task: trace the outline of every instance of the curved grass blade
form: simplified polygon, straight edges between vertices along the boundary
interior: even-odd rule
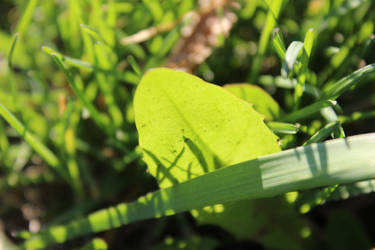
[[[131,203],[124,203],[92,213],[88,217],[63,225],[52,227],[41,233],[36,235],[24,243],[24,248],[44,248],[55,243],[61,243],[78,236],[102,231],[128,224],[132,222],[150,218],[157,218],[210,205],[245,199],[270,197],[282,194],[287,192],[348,183],[375,178],[375,133],[338,139],[326,142],[288,150],[244,162],[214,171],[177,185],[148,194]]]
[[[370,74],[375,72],[375,63],[374,63],[357,70],[349,75],[345,77],[333,84],[324,89],[324,93],[331,99],[336,99],[342,94],[360,82],[364,78]]]
[[[324,100],[312,104],[303,108],[300,109],[282,118],[282,121],[291,122],[295,122],[302,119],[310,116],[313,114],[318,112],[324,108],[327,107],[336,105],[336,101],[328,100]]]

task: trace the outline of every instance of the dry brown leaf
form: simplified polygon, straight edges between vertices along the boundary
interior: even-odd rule
[[[193,72],[199,65],[205,61],[208,56],[212,53],[212,49],[217,45],[219,35],[223,35],[228,36],[231,29],[234,23],[237,19],[236,15],[231,11],[229,7],[234,6],[235,2],[226,0],[200,0],[200,9],[196,12],[190,13],[190,20],[189,24],[182,28],[181,33],[182,37],[172,52],[165,65],[169,67],[188,72]],[[220,7],[222,10],[222,14],[217,13]]]

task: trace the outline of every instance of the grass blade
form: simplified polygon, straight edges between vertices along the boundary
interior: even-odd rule
[[[42,50],[48,54],[52,56],[53,55],[59,56],[62,61],[66,62],[70,65],[77,67],[91,70],[95,70],[94,66],[91,63],[87,62],[74,58],[67,56],[64,55],[53,49],[46,46],[42,46]]]
[[[59,168],[60,162],[53,152],[48,149],[37,137],[30,133],[22,123],[9,111],[1,104],[0,105],[0,115],[19,133],[23,138],[46,162],[49,165],[61,173],[61,168]],[[65,174],[64,172],[63,177]]]
[[[313,45],[315,36],[315,32],[313,28],[309,29],[305,36],[304,43],[304,47],[307,57],[310,58]]]
[[[274,28],[273,35],[272,44],[275,50],[275,51],[281,59],[282,60],[284,61],[285,59],[285,50],[286,52],[285,46],[283,40],[281,36],[278,28],[276,28],[275,30]]]
[[[54,226],[25,242],[23,247],[30,248],[44,248],[54,243],[61,243],[78,236],[98,232],[117,227],[136,221],[151,218],[156,218],[210,205],[244,199],[270,197],[293,191],[348,183],[375,178],[375,162],[373,156],[375,152],[375,133],[338,139],[326,142],[288,150],[217,170],[180,184],[148,194],[131,203],[122,203],[116,206],[101,210],[91,214],[86,218],[74,221],[66,225]]]
[[[281,71],[281,75],[285,77],[289,76],[292,71],[295,64],[298,56],[300,52],[304,45],[302,42],[297,41],[293,41],[288,47],[285,54],[285,58]]]
[[[128,61],[134,71],[137,75],[139,77],[143,76],[142,75],[142,72],[139,66],[132,55],[131,55],[129,56],[128,57]]]
[[[30,0],[22,17],[17,26],[17,29],[16,29],[20,36],[21,38],[27,29],[32,19],[32,16],[35,9],[39,1],[37,0]]]
[[[284,1],[282,0],[274,0],[271,2],[267,2],[268,8],[269,8],[266,19],[266,22],[259,40],[259,47],[258,52],[253,62],[253,63],[250,74],[250,82],[254,82],[257,80],[259,72],[261,68],[263,60],[263,58],[267,49],[270,36],[272,32],[272,31],[277,23],[277,20],[281,11],[282,6]]]
[[[314,143],[321,142],[334,132],[334,130],[338,128],[339,126],[339,122],[331,122],[314,134],[311,138],[306,141],[303,145],[308,145]]]
[[[279,122],[268,122],[267,125],[274,133],[279,134],[296,134],[299,130],[299,124],[295,124]]]
[[[56,62],[59,67],[64,73],[67,78],[69,84],[74,92],[83,104],[89,111],[93,119],[98,125],[101,128],[105,131],[110,134],[112,134],[113,130],[112,132],[111,128],[107,118],[106,120],[103,115],[99,113],[99,112],[95,107],[86,97],[82,91],[77,87],[71,74],[65,67],[62,62],[58,55],[53,55],[54,58]]]
[[[293,112],[283,118],[282,117],[282,121],[291,122],[295,122],[301,119],[308,117],[313,114],[318,112],[324,108],[326,107],[333,106],[337,103],[336,102],[331,100],[323,100],[310,105]]]
[[[10,50],[8,56],[8,66],[11,71],[12,68],[12,61],[14,50],[18,40],[19,35],[17,32],[13,37],[13,38]]]
[[[366,77],[370,74],[375,72],[375,63],[374,63],[357,70],[349,75],[345,77],[333,84],[324,89],[324,93],[331,99],[335,99],[339,97],[342,94],[357,84]]]

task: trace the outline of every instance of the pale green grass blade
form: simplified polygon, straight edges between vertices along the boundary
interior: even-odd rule
[[[9,111],[0,103],[0,115],[19,133],[23,138],[46,162],[46,163],[59,172],[65,177],[65,173],[61,170],[60,166],[60,162],[56,155],[43,144],[37,137],[30,133],[22,123]]]
[[[297,124],[286,123],[280,122],[268,122],[267,125],[274,133],[279,134],[296,134],[299,130],[299,125]]]
[[[297,60],[297,58],[300,52],[304,45],[303,43],[298,41],[293,41],[288,47],[285,54],[285,58],[281,71],[281,75],[285,77],[289,76],[293,70],[293,68]]]
[[[281,121],[292,122],[297,122],[297,121],[308,117],[318,112],[324,108],[326,107],[333,106],[337,103],[336,102],[331,100],[325,100],[317,102],[305,107],[293,112],[290,114],[282,118]]]
[[[44,248],[54,243],[61,243],[78,236],[102,231],[121,226],[132,222],[150,218],[156,218],[210,205],[245,199],[271,197],[292,191],[308,189],[333,185],[350,183],[375,178],[375,133],[338,139],[326,142],[288,150],[241,163],[214,171],[178,185],[148,194],[131,203],[124,203],[93,213],[86,218],[74,221],[66,225],[54,226],[39,234],[24,243],[25,248]]]

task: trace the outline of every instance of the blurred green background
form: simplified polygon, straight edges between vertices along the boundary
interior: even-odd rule
[[[155,180],[149,175],[141,158],[134,121],[132,98],[141,74],[151,68],[167,64],[178,43],[184,40],[180,32],[186,25],[185,21],[178,22],[189,12],[201,10],[204,1],[184,0],[141,1],[65,0],[44,1],[30,0],[2,0],[0,4],[0,103],[16,116],[28,132],[32,133],[58,157],[58,163],[44,159],[4,120],[0,118],[0,227],[10,241],[18,243],[43,227],[78,218],[92,211],[125,201],[131,201],[143,194],[158,189]],[[225,10],[235,14],[236,19],[227,36],[219,33],[216,44],[207,46],[211,50],[207,58],[193,69],[194,73],[207,81],[220,85],[246,82],[260,85],[272,95],[286,113],[294,111],[293,89],[283,88],[271,82],[279,75],[282,64],[271,44],[273,28],[278,27],[287,47],[292,41],[303,41],[307,30],[314,27],[316,37],[309,65],[311,72],[308,83],[319,89],[349,74],[360,67],[375,62],[374,38],[375,2],[362,0],[291,0],[283,2],[277,22],[262,40],[270,9],[278,1],[245,0],[236,2],[240,7],[218,4],[214,8],[217,17],[225,18]],[[311,205],[303,214],[314,232],[314,240],[320,249],[368,249],[375,244],[375,230],[374,223],[375,197],[372,193],[375,183],[367,182],[329,196],[332,201],[320,206],[310,201],[322,194],[311,192],[294,205],[298,212],[305,202]],[[198,226],[189,213],[139,222],[97,235],[112,249],[178,249],[264,249],[260,242],[239,240],[218,226]],[[339,114],[346,136],[375,131],[375,85],[373,75],[337,100],[342,110]],[[322,117],[317,115],[301,122],[303,130],[295,135],[282,135],[283,148],[298,146],[328,122]],[[143,30],[170,24],[174,25],[142,42],[124,45],[122,39]],[[92,105],[91,109],[76,96],[63,72],[54,61],[52,54],[59,56],[68,68],[78,89]],[[77,248],[90,241],[93,235],[77,239],[53,249],[66,249]],[[312,102],[314,97],[305,94],[300,101],[302,107]],[[10,59],[12,44],[16,45]]]

